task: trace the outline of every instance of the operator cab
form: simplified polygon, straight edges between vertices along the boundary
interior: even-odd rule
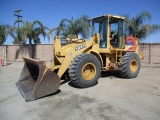
[[[117,16],[111,15],[102,15],[104,16],[97,17],[92,19],[92,27],[93,25],[92,34],[93,35],[97,33],[100,35],[100,48],[108,48],[110,45],[114,48],[122,48],[123,50],[125,41],[124,28],[124,17]]]

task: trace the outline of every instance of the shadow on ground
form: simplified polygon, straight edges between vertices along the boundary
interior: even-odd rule
[[[108,71],[106,72],[102,71],[101,74],[101,76],[99,77],[103,78],[108,77],[112,79],[113,78],[122,78],[118,72],[116,71]]]
[[[110,71],[106,72],[101,72],[101,74],[100,78],[108,78],[113,79],[114,77],[114,79],[118,78],[123,79],[119,74],[117,71]],[[64,75],[63,77],[62,75],[61,81],[61,85],[68,83],[68,85],[74,88],[76,88],[80,89],[82,88],[78,87],[71,82],[69,77],[67,76],[69,75]]]

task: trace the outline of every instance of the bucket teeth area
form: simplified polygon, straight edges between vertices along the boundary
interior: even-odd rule
[[[24,97],[26,101],[36,100],[37,99],[45,96],[55,92],[59,89],[60,85],[60,79],[58,75],[50,70],[51,69],[46,68],[45,61],[37,61],[33,59],[28,58],[24,58],[24,66],[21,73],[19,80],[16,84],[23,97]]]
[[[22,95],[26,100],[27,101],[31,100],[30,96],[31,97],[32,96],[32,92],[35,85],[35,81],[33,80],[22,80],[24,81],[20,81],[16,83],[17,86]]]

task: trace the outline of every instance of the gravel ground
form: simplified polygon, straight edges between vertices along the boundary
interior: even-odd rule
[[[140,73],[138,77],[134,79],[124,79],[118,78],[116,74],[108,72],[109,73],[103,73],[97,85],[91,88],[83,89],[79,89],[74,87],[68,81],[60,86],[60,91],[58,94],[49,96],[38,100],[29,102],[25,102],[24,98],[22,97],[15,84],[18,80],[21,71],[23,66],[23,62],[15,62],[11,63],[4,67],[0,67],[0,89],[1,93],[0,98],[0,120],[160,120],[160,65],[142,65]]]

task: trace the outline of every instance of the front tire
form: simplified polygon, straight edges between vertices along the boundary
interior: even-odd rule
[[[73,84],[74,84],[78,87],[82,88],[86,88],[91,87],[97,84],[100,74],[101,70],[101,65],[99,59],[95,56],[91,54],[81,54],[77,56],[76,56],[73,61],[72,61],[68,71],[69,72],[69,76]]]

